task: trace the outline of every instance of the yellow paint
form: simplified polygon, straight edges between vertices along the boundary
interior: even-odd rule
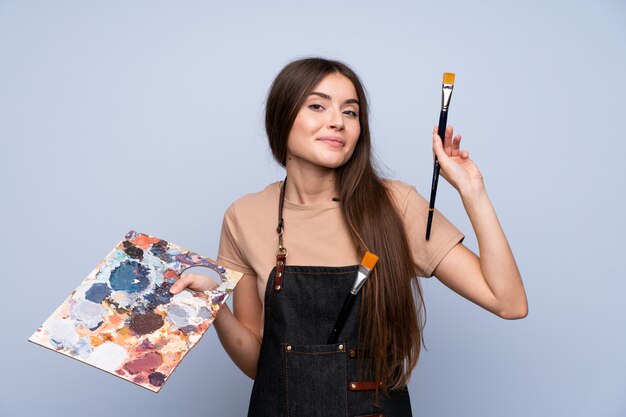
[[[100,345],[106,341],[100,336],[91,336],[90,341],[91,345],[94,347],[96,347]]]

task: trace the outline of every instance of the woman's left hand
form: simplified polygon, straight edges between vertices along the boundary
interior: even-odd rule
[[[471,189],[477,186],[483,187],[483,177],[479,169],[469,157],[469,152],[465,150],[460,149],[461,136],[457,135],[453,137],[453,126],[447,126],[443,145],[438,132],[438,127],[435,126],[433,132],[433,150],[438,160],[441,167],[441,174],[459,193],[463,190]]]

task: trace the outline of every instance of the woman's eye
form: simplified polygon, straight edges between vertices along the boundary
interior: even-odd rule
[[[308,106],[308,107],[313,110],[318,111],[323,109],[323,106],[319,104],[312,104]]]
[[[343,112],[350,117],[354,118],[358,117],[358,115],[355,111],[351,110],[347,110]]]

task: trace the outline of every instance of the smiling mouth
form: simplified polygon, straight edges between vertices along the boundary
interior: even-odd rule
[[[316,139],[323,142],[333,147],[342,147],[346,144],[345,143],[341,138],[331,137],[323,137]]]

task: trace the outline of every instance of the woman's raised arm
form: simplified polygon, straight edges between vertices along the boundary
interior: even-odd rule
[[[441,166],[441,174],[459,193],[477,238],[480,257],[459,242],[443,259],[434,271],[434,275],[447,286],[462,296],[505,319],[517,319],[525,317],[528,312],[527,300],[522,280],[510,247],[486,192],[482,175],[475,164],[469,158],[469,153],[459,149],[461,138],[458,134],[453,139],[453,129],[449,126],[446,131],[444,144],[436,133],[436,126],[433,134],[433,150]]]

